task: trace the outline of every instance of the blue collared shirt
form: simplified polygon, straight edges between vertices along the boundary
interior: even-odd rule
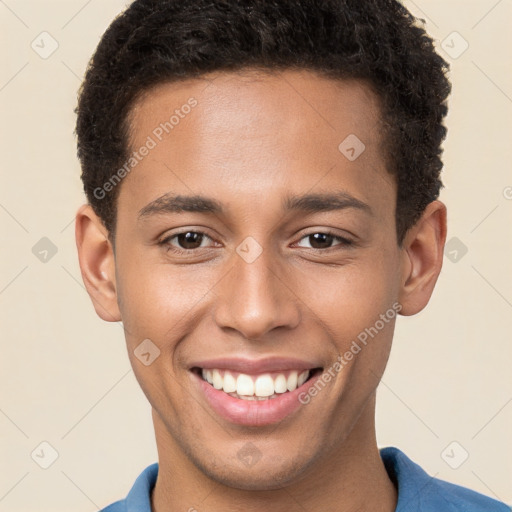
[[[390,478],[398,489],[398,500],[395,512],[511,512],[511,508],[500,502],[465,488],[431,477],[397,448],[383,448],[380,453]],[[146,468],[136,480],[126,499],[118,501],[105,508],[101,512],[151,512],[150,494],[156,482],[158,471],[158,463],[154,463]]]

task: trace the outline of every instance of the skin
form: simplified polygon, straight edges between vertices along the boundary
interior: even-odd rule
[[[440,201],[433,201],[399,247],[395,227],[396,182],[386,169],[378,97],[370,87],[359,81],[334,81],[307,71],[286,71],[272,74],[247,70],[243,73],[213,73],[203,78],[155,87],[135,105],[131,115],[132,149],[139,148],[160,123],[193,96],[199,104],[122,181],[118,202],[115,252],[105,228],[88,204],[79,209],[76,220],[76,237],[82,276],[98,315],[106,321],[123,321],[128,351],[134,372],[152,407],[160,468],[152,499],[153,511],[205,510],[214,511],[305,511],[395,510],[397,494],[380,459],[375,436],[375,392],[390,352],[395,320],[391,320],[312,400],[279,423],[258,428],[235,425],[215,414],[194,385],[189,366],[195,361],[232,355],[256,359],[270,356],[299,357],[327,370],[350,346],[352,341],[397,302],[404,316],[420,312],[428,302],[441,269],[446,230],[446,208]],[[205,196],[222,203],[223,213],[169,212],[139,217],[140,210],[167,193]],[[369,210],[353,207],[315,212],[283,209],[283,201],[290,195],[333,193],[338,190],[366,204]],[[201,246],[176,253],[181,241],[175,237],[162,246],[157,243],[183,230],[206,233]],[[356,134],[367,148],[353,163],[337,149],[347,134]],[[146,367],[134,355],[135,348],[148,337],[161,349],[160,357]],[[263,247],[260,257],[248,264],[235,250],[250,235]],[[250,441],[261,457],[253,466],[246,466],[236,454]],[[308,236],[328,230],[353,242],[348,245],[335,238],[317,244]]]

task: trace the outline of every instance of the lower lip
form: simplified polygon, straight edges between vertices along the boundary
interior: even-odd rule
[[[281,394],[274,398],[265,400],[244,400],[233,397],[222,391],[215,388],[196,374],[194,372],[194,376],[198,382],[200,390],[205,396],[207,401],[211,407],[216,413],[232,423],[248,426],[259,426],[270,425],[281,421],[294,412],[302,405],[299,399],[299,394],[312,385],[319,376],[315,375],[295,390]]]

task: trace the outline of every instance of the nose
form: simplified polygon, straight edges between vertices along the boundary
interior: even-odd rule
[[[234,265],[216,288],[217,294],[217,305],[215,309],[215,322],[222,330],[235,330],[247,340],[260,340],[273,330],[278,328],[289,329],[295,328],[300,323],[300,300],[290,287],[281,265],[277,265],[268,251],[264,251],[256,260],[249,263],[235,253],[233,259]]]

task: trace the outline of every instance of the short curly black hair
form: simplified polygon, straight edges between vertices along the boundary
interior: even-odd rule
[[[400,3],[394,0],[294,0],[136,0],[108,26],[90,62],[79,94],[76,130],[84,189],[88,200],[114,240],[118,186],[105,193],[104,186],[129,157],[129,113],[136,99],[150,88],[158,84],[193,78],[215,71],[236,71],[248,68],[262,68],[269,70],[304,69],[335,79],[359,79],[369,83],[381,101],[388,172],[395,177],[397,185],[396,222],[397,238],[400,245],[408,229],[417,221],[428,204],[438,197],[442,184],[439,176],[442,168],[441,145],[447,133],[443,121],[447,111],[446,100],[452,88],[447,77],[448,65],[435,51],[433,42],[417,19]]]

